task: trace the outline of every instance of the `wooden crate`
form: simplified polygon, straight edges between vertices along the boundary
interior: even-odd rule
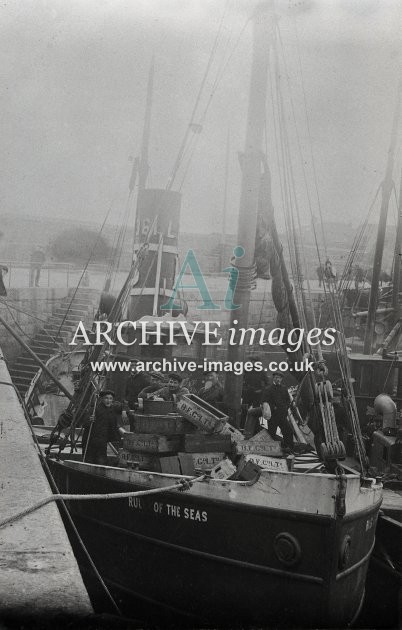
[[[135,413],[132,420],[132,427],[134,432],[138,433],[147,434],[145,433],[168,435],[175,435],[189,433],[196,431],[196,427],[191,423],[178,414],[162,415],[150,415]]]
[[[228,416],[192,393],[188,395],[184,396],[177,402],[177,410],[182,416],[201,429],[209,433],[216,432],[220,432],[228,420]]]
[[[277,441],[273,439],[269,433],[267,429],[263,428],[249,440],[251,442],[256,441],[258,442],[263,441],[273,443]]]
[[[223,452],[219,453],[192,453],[190,454],[193,460],[194,465],[195,469],[204,470],[210,470],[222,460],[224,459],[225,455]]]
[[[242,456],[237,466],[237,470],[236,474],[234,478],[237,480],[249,481],[253,480],[257,480],[261,472],[261,467],[252,460],[247,460],[246,457],[249,458],[253,456],[249,455],[247,456]]]
[[[232,442],[236,442],[244,440],[244,435],[239,430],[235,428],[227,422],[223,425],[221,432],[220,430],[220,434],[226,435],[230,435],[231,439]]]
[[[123,435],[123,448],[131,452],[135,452],[137,451],[147,453],[172,453],[178,450],[180,446],[180,436],[167,436],[152,434],[128,433],[128,432]]]
[[[246,462],[252,463],[265,470],[279,471],[284,472],[288,472],[289,466],[286,458],[271,457],[263,455],[249,454],[244,457]]]
[[[174,401],[156,400],[152,400],[144,399],[142,402],[142,408],[145,414],[160,415],[166,415],[174,411]]]
[[[279,442],[271,442],[264,440],[256,441],[258,440],[244,440],[236,443],[235,447],[237,454],[242,455],[252,454],[268,456],[281,457],[283,453]]]
[[[118,467],[135,467],[141,470],[149,470],[157,472],[160,472],[160,467],[159,458],[147,453],[135,452],[131,452],[125,449],[120,449],[118,452]]]
[[[231,453],[232,448],[232,444],[230,435],[214,434],[197,433],[184,435],[183,445],[183,449],[186,453],[219,452]]]
[[[233,476],[236,472],[236,467],[229,459],[225,458],[212,468],[210,474],[211,478],[220,479],[227,479]]]
[[[193,459],[190,454],[184,453],[178,453],[178,455],[163,457],[159,458],[160,469],[162,473],[195,476],[195,469]]]

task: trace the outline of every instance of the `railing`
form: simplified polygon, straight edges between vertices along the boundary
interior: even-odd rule
[[[108,267],[106,264],[91,264],[86,268],[70,263],[46,263],[39,267],[39,274],[34,263],[23,261],[12,261],[2,259],[0,265],[8,267],[8,272],[3,272],[3,282],[7,288],[21,288],[30,287],[75,288],[80,281],[80,287],[103,288]],[[127,274],[126,270],[118,273],[115,283],[118,290],[123,282]]]

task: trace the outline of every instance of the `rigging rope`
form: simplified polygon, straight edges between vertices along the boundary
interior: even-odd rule
[[[297,224],[300,233],[301,225],[291,158],[289,138],[286,127],[286,116],[280,86],[279,71],[276,75],[277,99],[277,116],[274,115],[274,123],[278,120],[283,133],[280,138],[279,146],[283,165],[287,165],[287,169],[283,166],[281,189],[285,211],[285,222],[291,235],[289,245],[295,283],[300,295],[299,302],[305,309],[304,291],[301,272],[301,265],[294,213],[296,214]],[[353,433],[355,437],[357,455],[363,472],[365,468],[366,460],[364,446],[360,429],[351,381],[350,367],[348,359],[341,315],[339,308],[339,298],[335,282],[330,278],[324,282],[324,293],[329,295],[336,327],[339,332],[336,342],[336,350],[348,397],[348,402]],[[302,164],[302,172],[306,191],[314,238],[318,257],[321,267],[320,251],[313,213],[310,194],[304,164],[304,160],[297,128],[295,110],[283,50],[283,46],[279,29],[277,29],[278,37],[281,46],[282,56],[290,93],[290,102],[296,133],[297,144]],[[279,68],[279,62],[275,39],[273,45],[274,56],[277,68]],[[324,426],[328,431],[332,431],[329,420],[331,409],[328,407],[327,422]],[[319,205],[321,227],[323,228],[321,208]],[[312,303],[311,290],[309,290],[309,296],[311,307]],[[306,263],[305,251],[302,262]],[[274,134],[277,138],[276,128]]]
[[[216,53],[225,15],[228,7],[228,2],[226,2],[225,6],[213,44],[200,86],[190,118],[190,122],[186,128],[176,159],[173,166],[169,180],[167,189],[171,190],[179,168],[182,162],[184,152],[186,148],[187,142],[189,135],[192,130],[191,126],[195,124],[195,117],[203,92],[208,75]]]
[[[222,80],[224,74],[238,46],[242,36],[251,18],[247,18],[244,23],[229,55],[225,62],[221,64],[220,68],[217,73],[204,110],[199,119],[198,126],[202,128],[205,122],[207,114],[214,96]],[[187,160],[179,187],[179,192],[182,188],[184,183],[200,138],[200,132],[192,136],[188,150],[189,156]],[[230,39],[227,42],[225,52],[229,45]],[[181,163],[184,163],[184,152],[183,154]]]
[[[76,295],[82,280],[85,274],[92,257],[100,239],[102,232],[106,222],[111,210],[111,204],[103,222],[100,230],[97,236],[97,238],[91,250],[89,257],[83,270],[70,302],[58,330],[56,336],[59,336],[61,330],[74,301]]]

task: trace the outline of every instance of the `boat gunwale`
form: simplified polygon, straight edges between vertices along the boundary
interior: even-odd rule
[[[165,473],[143,470],[136,470],[117,466],[103,465],[77,461],[72,459],[61,459],[57,461],[69,464],[76,464],[91,467],[106,469],[120,470],[126,472],[143,473],[141,474],[155,476],[159,478],[191,480],[194,479],[194,476]],[[283,475],[308,475],[308,478],[324,478],[330,480],[334,480],[339,479],[339,475],[328,473],[308,473],[305,471],[287,471],[279,470],[271,471],[267,469],[262,469],[262,472],[268,472]],[[253,485],[249,482],[227,479],[217,479],[209,477],[201,482],[216,483],[222,485],[231,484],[235,485],[249,486]],[[356,472],[347,475],[347,479],[360,479],[360,473]],[[367,478],[373,482],[372,487],[377,486],[375,478]],[[79,471],[82,469],[74,468]],[[96,475],[100,477],[101,475]]]
[[[240,502],[227,502],[220,498],[202,496],[186,495],[181,492],[179,496],[187,496],[192,499],[196,499],[206,501],[212,504],[218,505],[230,510],[236,510],[241,509],[245,511],[253,512],[265,511],[278,518],[283,514],[291,520],[320,521],[327,526],[329,526],[337,521],[346,522],[357,518],[364,517],[368,514],[379,510],[382,502],[382,497],[376,502],[367,506],[363,509],[351,512],[342,517],[335,514],[324,514],[308,512],[294,511],[284,508],[273,507],[268,505],[259,505]],[[75,464],[83,464],[83,462],[75,462],[74,460],[60,461],[52,460],[56,463],[66,469],[79,474],[83,474],[90,478],[95,478],[99,480],[106,480],[111,483],[115,483],[128,485],[141,486],[141,484],[129,480],[115,479],[108,477],[94,474],[89,470],[85,470],[67,465],[71,462]],[[191,479],[193,478],[169,474],[165,475],[170,478]],[[176,490],[172,490],[163,494],[167,496],[178,496]],[[90,467],[100,465],[92,464],[86,464]],[[108,466],[101,466],[101,468],[113,468]],[[163,473],[154,473],[163,476]]]

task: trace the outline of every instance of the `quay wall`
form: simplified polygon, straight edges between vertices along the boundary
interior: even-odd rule
[[[92,608],[56,504],[52,502],[0,528],[1,567],[0,576],[0,618],[38,618],[42,620],[54,615],[85,616],[92,614]],[[1,520],[13,517],[25,509],[50,496],[52,492],[41,465],[35,443],[12,383],[4,360],[0,355],[0,475],[1,479],[0,490]]]

